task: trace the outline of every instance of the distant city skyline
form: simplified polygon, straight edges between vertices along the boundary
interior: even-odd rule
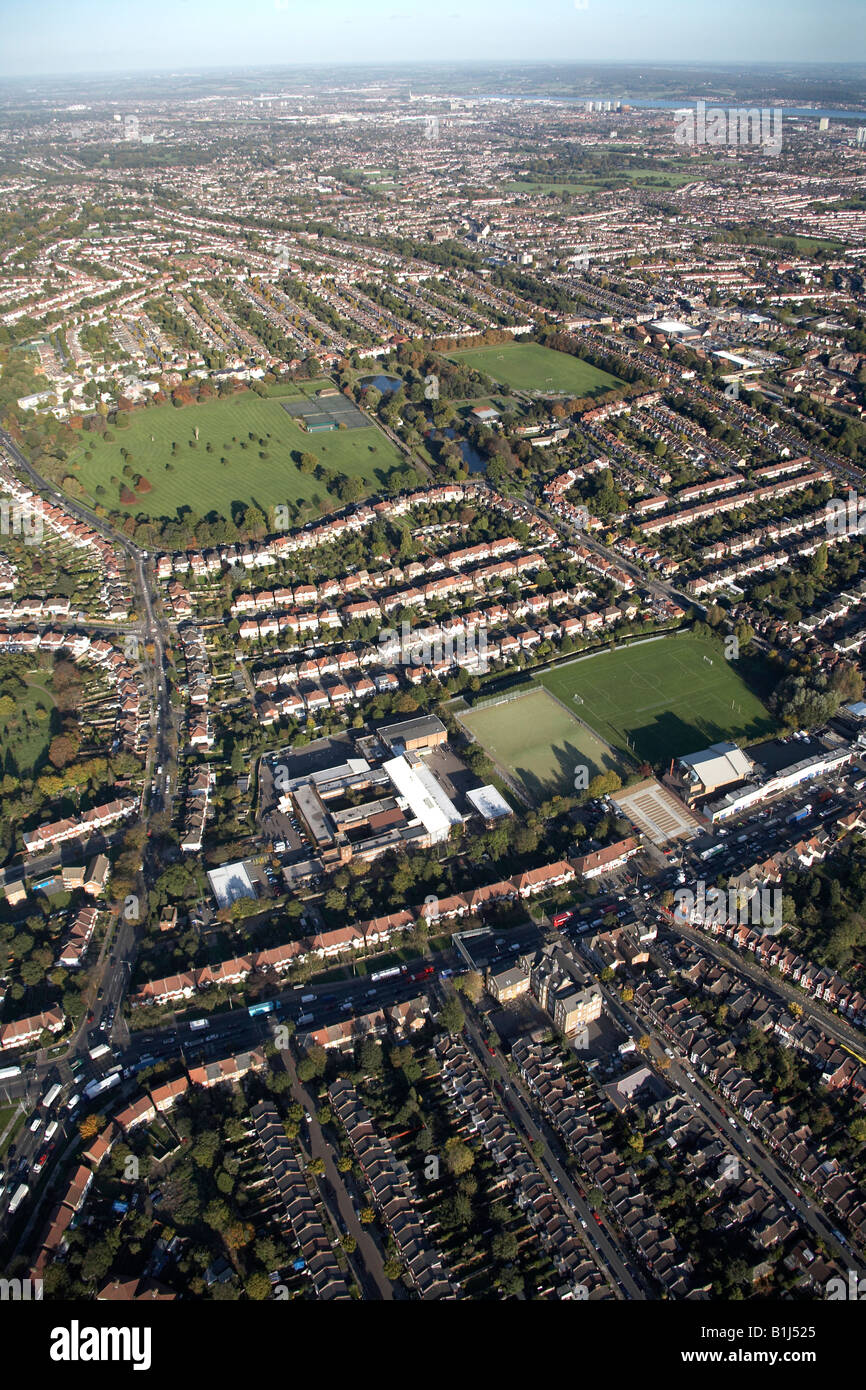
[[[328,0],[313,6],[302,0],[253,0],[241,7],[224,0],[153,0],[146,10],[125,0],[83,0],[69,7],[54,0],[36,0],[14,12],[4,6],[4,42],[0,62],[0,77],[65,76],[215,67],[315,63],[454,61],[688,63],[851,62],[862,25],[862,6],[851,0],[762,0],[725,0],[724,5],[696,5],[688,0],[516,0],[463,0],[439,7],[403,3],[399,0]]]

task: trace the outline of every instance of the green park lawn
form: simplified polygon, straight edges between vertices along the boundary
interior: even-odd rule
[[[16,672],[27,682],[27,691],[13,695],[13,709],[7,709],[5,701],[0,708],[0,771],[10,771],[14,774],[28,776],[32,774],[44,757],[52,736],[52,712],[54,703],[48,688],[49,676],[44,672],[25,672],[23,667]],[[5,698],[0,694],[0,703]]]
[[[311,453],[328,469],[362,480],[366,494],[386,487],[393,469],[403,466],[403,456],[375,425],[310,435],[287,413],[278,398],[262,398],[251,392],[177,408],[170,404],[133,412],[127,429],[112,427],[113,441],[106,441],[97,434],[85,433],[70,465],[83,490],[84,500],[104,505],[109,511],[128,510],[132,515],[155,519],[174,518],[185,507],[201,517],[213,513],[229,519],[236,504],[256,504],[264,510],[281,503],[324,502],[331,510],[342,505],[314,476],[300,472],[292,454]],[[121,503],[118,483],[110,483],[112,475],[133,491],[133,478],[123,476],[122,447],[132,455],[129,467],[151,484],[151,490],[139,492],[128,507]]]
[[[501,185],[501,190],[507,192],[541,194],[558,194],[567,192],[573,194],[598,193],[627,184],[674,188],[678,188],[702,176],[699,169],[680,170],[661,166],[657,169],[625,169],[613,171],[605,175],[571,179],[545,178],[507,181]]]
[[[448,352],[450,358],[460,361],[517,390],[564,394],[580,398],[617,388],[623,384],[619,379],[573,356],[533,343],[513,343]]]

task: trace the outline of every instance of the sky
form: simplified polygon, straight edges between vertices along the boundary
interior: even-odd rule
[[[0,0],[0,76],[10,76],[326,62],[513,61],[811,62],[864,60],[863,0],[440,0],[242,0],[28,0]]]

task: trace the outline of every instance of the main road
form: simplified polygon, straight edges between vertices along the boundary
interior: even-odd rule
[[[129,561],[142,620],[137,629],[143,644],[151,646],[154,653],[152,671],[142,652],[127,653],[134,660],[140,660],[149,684],[151,708],[151,738],[145,763],[140,822],[146,828],[150,813],[147,791],[153,765],[165,765],[168,755],[172,715],[165,669],[167,633],[156,611],[156,600],[147,566],[150,556],[126,536],[116,531],[84,504],[69,497],[37,472],[7,431],[0,429],[0,446],[37,491],[123,551]],[[104,1013],[112,1010],[114,1016],[119,1012],[122,998],[132,973],[137,945],[137,916],[124,905],[107,965],[96,985],[104,1002],[101,1009],[94,1008],[94,1025],[98,1026]],[[157,870],[152,855],[146,850],[141,882],[146,886],[148,876]],[[70,1055],[82,1050],[85,1029],[83,1025],[73,1038]],[[42,1064],[33,1069],[31,1079],[37,1087],[48,1067],[44,1058]],[[52,855],[35,862],[57,863]]]

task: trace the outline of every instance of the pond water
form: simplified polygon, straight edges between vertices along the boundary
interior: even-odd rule
[[[382,394],[385,395],[397,390],[402,383],[400,378],[381,373],[377,375],[360,378],[360,386],[365,387],[372,386]]]
[[[486,473],[487,460],[468,440],[459,440],[459,447],[464,461],[470,474],[482,474]],[[451,427],[439,429],[431,429],[425,432],[427,439],[434,442],[438,439],[447,439],[452,440],[456,438],[456,431]]]

